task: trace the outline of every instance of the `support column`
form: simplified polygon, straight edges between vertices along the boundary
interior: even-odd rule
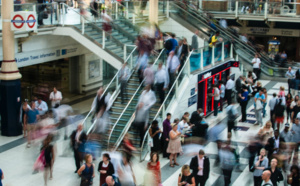
[[[300,0],[296,0],[297,4],[296,5],[296,15],[300,15]]]
[[[158,0],[149,0],[149,22],[152,23],[158,24]]]
[[[1,134],[5,136],[17,136],[22,134],[22,126],[20,122],[21,91],[21,82],[20,84],[21,75],[19,72],[15,59],[15,44],[14,33],[11,29],[10,22],[11,17],[11,13],[14,10],[13,1],[2,1],[1,11],[2,13],[2,30],[3,38],[2,36],[3,52],[3,59],[1,67],[0,76],[0,97],[1,129]]]

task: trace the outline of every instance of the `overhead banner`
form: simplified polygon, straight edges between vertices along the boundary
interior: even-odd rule
[[[20,11],[16,12],[12,12],[11,15],[11,30],[14,31],[36,31],[37,29],[37,19],[36,12],[30,11]]]

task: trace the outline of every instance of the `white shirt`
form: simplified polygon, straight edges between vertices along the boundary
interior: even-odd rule
[[[276,104],[278,101],[278,100],[275,96],[275,99],[273,96],[271,100],[270,98],[269,104],[270,110],[274,110],[274,108]]]
[[[292,71],[287,71],[285,75],[286,78],[290,79],[294,79],[295,77],[295,72],[291,70]]]
[[[51,92],[50,94],[51,106],[54,107],[55,107],[56,104],[60,104],[60,102],[62,99],[62,93],[59,91],[55,92],[57,93]],[[52,100],[54,99],[57,101]]]
[[[261,60],[259,58],[255,58],[252,60],[252,63],[254,63],[253,65],[253,68],[260,68],[260,63],[261,63]],[[255,62],[255,63],[254,63]]]
[[[79,142],[79,138],[82,132],[82,131],[77,132],[79,131],[77,131],[75,138],[76,141]]]
[[[196,156],[198,157],[198,167],[203,168],[199,170],[198,171],[197,175],[202,176],[203,176],[204,161],[204,156],[201,160],[199,157],[200,156]]]
[[[178,131],[182,134],[184,134],[188,129],[189,131],[190,127],[187,123],[184,123],[184,120],[181,120],[178,125],[178,127],[177,131]]]
[[[275,144],[275,148],[279,148],[279,136],[277,139],[274,137]],[[272,153],[275,154],[277,153],[277,150],[276,150]]]
[[[228,90],[233,89],[235,85],[233,80],[231,78],[227,81],[226,86],[227,91]]]
[[[175,55],[171,58],[170,55],[167,60],[167,69],[170,70],[171,73],[174,73],[180,64],[178,57]]]
[[[39,115],[43,115],[48,111],[48,107],[46,102],[45,101],[41,101],[41,104],[38,103],[38,101],[35,102],[36,107],[35,108],[39,111]]]
[[[130,71],[128,67],[126,66],[120,70],[119,77],[120,80],[127,81],[129,79]]]
[[[220,92],[218,88],[215,88],[214,91],[213,97],[214,95],[214,100],[220,100]]]
[[[168,81],[168,75],[165,69],[163,68],[160,69],[159,68],[155,75],[155,82],[158,83],[164,83],[164,88],[167,88],[169,82]]]

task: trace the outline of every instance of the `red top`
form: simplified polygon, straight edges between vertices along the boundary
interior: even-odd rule
[[[160,163],[159,160],[155,166],[151,165],[151,162],[148,162],[147,167],[147,169],[152,171],[155,176],[156,180],[156,185],[158,186],[161,182],[160,167]]]
[[[105,182],[106,184],[106,177],[109,175],[106,173],[104,174],[100,173],[100,185],[104,184]],[[103,162],[101,169],[101,170],[108,171],[108,165],[107,167],[103,167],[103,163],[104,164]]]

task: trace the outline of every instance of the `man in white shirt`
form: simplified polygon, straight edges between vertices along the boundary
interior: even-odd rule
[[[119,73],[120,88],[121,102],[122,103],[124,103],[125,96],[127,98],[126,92],[127,84],[127,80],[128,80],[130,75],[130,71],[128,67],[127,68],[127,63],[125,62],[122,67]]]
[[[253,67],[253,71],[256,75],[257,76],[257,80],[261,79],[260,78],[261,66],[261,60],[259,59],[257,54],[255,54],[255,56],[253,60],[252,61]]]
[[[275,105],[277,104],[279,100],[278,101],[277,94],[275,93],[273,93],[273,97],[271,98],[269,102],[270,112],[270,121],[271,121],[273,126],[274,126],[274,122],[275,123],[273,118]]]
[[[193,177],[194,175],[196,185],[198,186],[200,183],[200,186],[205,186],[205,184],[208,178],[209,178],[210,170],[210,162],[208,157],[206,155],[205,157],[205,152],[201,149],[199,152],[199,154],[197,156],[193,157],[190,163],[190,167],[193,171],[192,172]]]
[[[286,71],[285,77],[288,78],[288,91],[290,94],[290,88],[294,86],[292,86],[293,80],[295,77],[295,72],[291,70],[293,69],[290,67],[289,66],[287,73]]]
[[[175,80],[176,74],[178,70],[180,67],[180,62],[178,58],[175,54],[174,51],[171,51],[169,54],[167,61],[167,67],[169,75],[170,84],[170,88],[173,84]]]
[[[158,67],[157,71],[155,75],[155,83],[156,91],[158,92],[160,99],[160,103],[162,104],[164,100],[165,96],[165,91],[168,87],[168,83],[169,83],[167,71],[163,68],[161,61],[158,65]]]
[[[38,99],[35,103],[35,108],[39,111],[39,115],[44,115],[48,110],[48,108],[47,103],[40,98],[38,98]]]
[[[212,95],[214,98],[214,116],[216,117],[218,114],[218,106],[220,99],[220,91],[217,86],[217,85],[214,84],[213,87],[214,93]]]
[[[60,103],[62,99],[62,93],[55,88],[57,87],[54,87],[53,90],[54,91],[50,93],[50,97],[49,99],[51,100],[51,104],[52,108],[56,108],[59,107]]]
[[[232,96],[231,98],[232,94],[232,91],[235,85],[235,83],[230,77],[229,75],[227,78],[227,80],[225,94],[228,105],[230,105],[232,101]]]
[[[149,63],[146,69],[144,70],[143,74],[145,81],[144,79],[144,84],[145,86],[150,85],[152,88],[152,86],[154,82],[154,71],[152,67],[152,63]]]

